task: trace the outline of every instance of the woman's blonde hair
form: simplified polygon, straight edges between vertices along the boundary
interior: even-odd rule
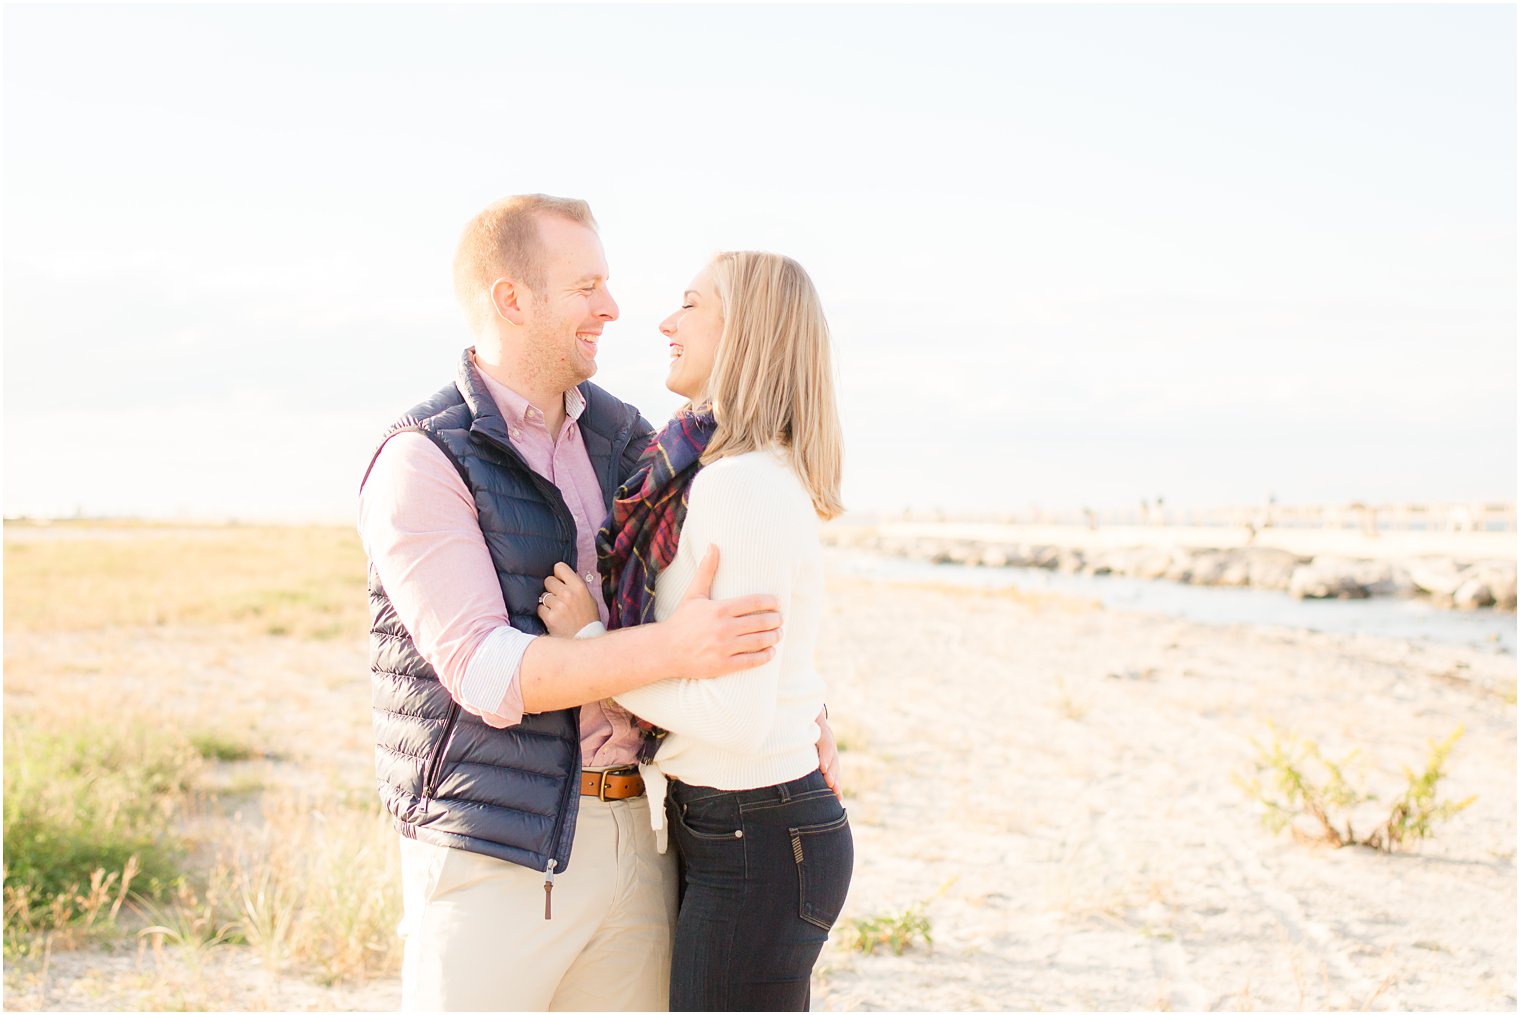
[[[828,325],[814,285],[804,269],[792,259],[772,253],[743,251],[717,254],[711,265],[724,325],[707,391],[718,426],[701,460],[704,465],[730,455],[762,449],[776,442],[788,450],[793,466],[811,496],[817,514],[826,520],[841,514],[842,433],[837,408]]]

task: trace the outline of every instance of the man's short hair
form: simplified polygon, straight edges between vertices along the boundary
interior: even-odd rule
[[[586,201],[540,194],[508,196],[491,204],[467,224],[459,241],[454,263],[454,283],[456,296],[473,326],[489,308],[489,288],[499,277],[510,277],[537,292],[544,282],[538,223],[541,216],[556,215],[596,230],[597,226]]]

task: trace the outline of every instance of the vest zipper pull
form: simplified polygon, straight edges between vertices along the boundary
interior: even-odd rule
[[[553,884],[553,873],[558,861],[551,858],[548,863],[544,885],[545,896],[544,919],[549,921],[552,917],[552,909],[551,905]]]

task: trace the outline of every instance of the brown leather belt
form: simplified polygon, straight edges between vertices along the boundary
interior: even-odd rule
[[[581,795],[595,797],[602,801],[627,799],[644,795],[645,791],[644,781],[636,768],[629,767],[600,772],[583,772],[581,779]]]

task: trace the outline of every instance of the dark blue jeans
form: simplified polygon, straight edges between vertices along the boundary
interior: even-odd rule
[[[818,771],[791,782],[755,790],[725,791],[672,781],[667,801],[668,826],[681,862],[681,899],[671,974],[670,1006],[673,1011],[807,1011],[811,971],[846,898],[853,865],[853,842],[845,811]]]

